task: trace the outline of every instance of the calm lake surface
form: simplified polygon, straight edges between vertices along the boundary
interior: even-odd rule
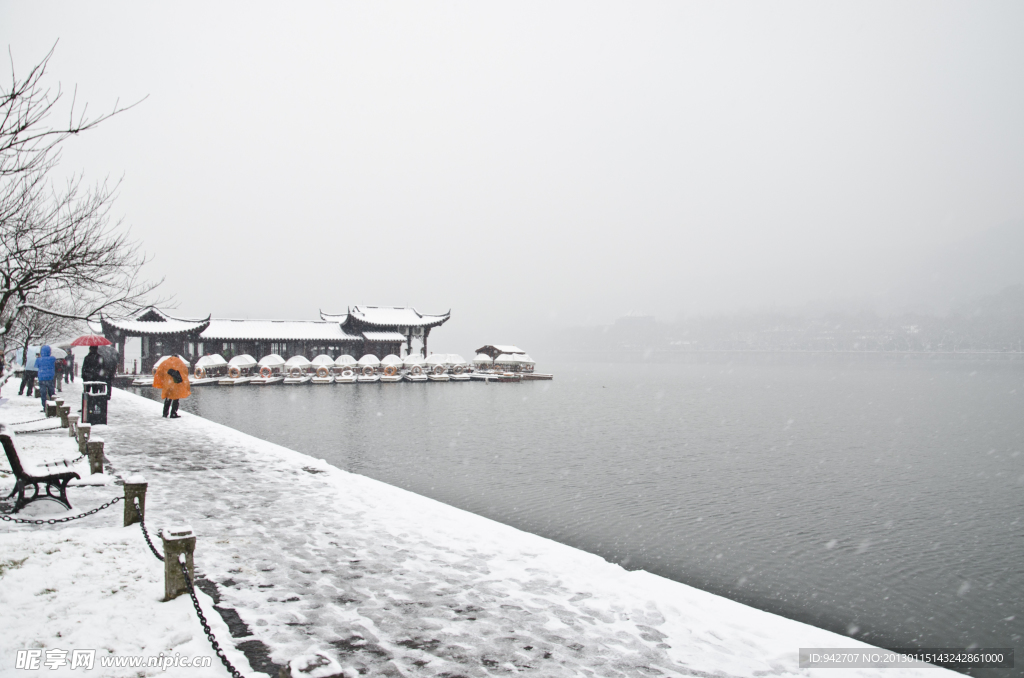
[[[766,610],[888,647],[1014,647],[1024,635],[1024,363],[793,357],[717,364],[543,364],[556,380],[515,384],[455,383],[197,387],[183,409],[377,479],[602,556],[631,569],[644,569]],[[1006,676],[1018,669],[975,673]]]

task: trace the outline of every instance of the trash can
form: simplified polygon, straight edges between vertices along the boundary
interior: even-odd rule
[[[92,381],[83,383],[82,422],[94,425],[107,424],[108,383],[101,381]]]

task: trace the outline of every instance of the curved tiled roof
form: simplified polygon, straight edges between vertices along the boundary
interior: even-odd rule
[[[203,319],[183,319],[170,316],[154,307],[149,307],[131,317],[123,318],[109,318],[101,315],[100,321],[104,334],[153,335],[165,335],[198,333],[206,329],[210,322],[210,317]]]
[[[390,307],[354,306],[349,309],[348,318],[362,324],[380,327],[433,327],[443,323],[450,318],[450,311],[441,315],[427,315],[419,313],[415,308],[407,307]]]

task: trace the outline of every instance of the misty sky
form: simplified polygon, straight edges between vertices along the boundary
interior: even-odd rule
[[[433,349],[465,351],[482,343],[515,343],[538,326],[608,322],[632,309],[661,317],[882,293],[909,263],[987,229],[1024,218],[1024,8],[1021,2],[681,3],[307,3],[298,7],[250,3],[1,3],[0,36],[23,74],[59,39],[49,76],[96,111],[148,97],[142,104],[67,145],[61,171],[123,180],[116,208],[153,258],[148,270],[178,302],[180,315],[310,318],[354,304],[413,305],[427,313],[454,311]]]

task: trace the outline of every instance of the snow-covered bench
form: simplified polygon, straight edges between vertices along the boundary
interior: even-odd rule
[[[67,498],[66,489],[71,479],[80,479],[80,475],[74,471],[44,475],[33,475],[27,472],[22,464],[10,435],[0,432],[0,440],[16,479],[15,487],[5,499],[17,496],[14,512],[18,512],[25,506],[37,500],[50,499],[58,502],[70,510],[71,506]],[[25,492],[30,486],[34,492],[26,499]],[[45,492],[41,491],[40,485],[45,485]]]

